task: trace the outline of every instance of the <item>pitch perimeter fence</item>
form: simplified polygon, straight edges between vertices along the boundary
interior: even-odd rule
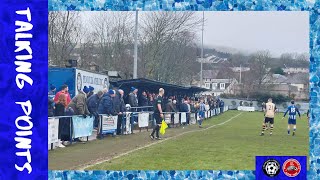
[[[89,140],[89,136],[92,136],[94,129],[94,120],[95,116],[89,116],[76,115],[72,116],[66,116],[48,117],[48,150],[53,149],[58,146],[59,141],[61,136],[67,137],[68,141],[72,144],[76,138],[80,138],[84,139]],[[146,129],[147,131],[155,126],[155,121],[153,117],[153,112],[147,111],[139,111],[137,112],[126,112],[122,115],[112,116],[104,114],[100,114],[95,117],[98,117],[98,122],[97,137],[102,138],[109,134],[113,136],[116,135],[118,121],[121,121],[121,135],[129,135],[133,133],[133,130],[139,130]],[[164,112],[164,121],[168,124],[169,128],[173,128],[178,127],[182,125],[191,124],[197,124],[199,119],[199,113],[175,112]],[[205,119],[211,118],[229,110],[228,106],[224,106],[223,108],[218,108],[211,110],[205,111]]]

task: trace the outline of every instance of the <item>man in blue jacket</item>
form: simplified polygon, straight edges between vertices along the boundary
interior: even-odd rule
[[[224,107],[224,101],[222,100],[221,99],[219,103],[220,109],[220,113],[223,113]]]
[[[113,106],[113,99],[115,96],[115,91],[110,89],[102,98],[99,104],[98,109],[99,114],[116,115],[115,110]]]
[[[97,92],[99,93],[93,95],[88,98],[87,103],[88,109],[90,113],[91,114],[95,117],[94,122],[94,128],[97,128],[98,127],[99,117],[98,108],[100,99],[101,99],[104,93],[101,91]]]

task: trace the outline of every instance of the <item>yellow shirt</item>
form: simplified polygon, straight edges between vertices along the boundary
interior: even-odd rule
[[[265,110],[266,114],[265,112],[265,117],[272,118],[274,118],[275,114],[276,107],[274,103],[268,103],[270,102],[266,103],[266,109]]]

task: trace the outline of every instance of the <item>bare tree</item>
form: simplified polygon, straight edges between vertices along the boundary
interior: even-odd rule
[[[49,55],[50,63],[60,66],[64,66],[66,61],[70,56],[70,55],[79,41],[80,30],[79,12],[61,11],[55,12],[49,12]]]
[[[145,36],[139,41],[144,43],[142,45],[141,60],[143,65],[140,67],[144,68],[142,71],[144,76],[157,80],[181,84],[187,80],[189,83],[192,75],[190,64],[196,60],[196,50],[195,41],[196,37],[194,32],[200,27],[201,21],[193,12],[153,12],[145,15],[140,26],[143,28],[141,33]],[[187,79],[183,79],[184,76]]]
[[[133,61],[133,57],[131,57],[131,45],[133,48],[133,34],[132,30],[134,24],[132,20],[132,12],[100,12],[93,15],[90,20],[93,31],[94,36],[97,45],[99,57],[98,63],[102,65],[106,69],[115,69],[124,73],[125,77],[129,79]]]

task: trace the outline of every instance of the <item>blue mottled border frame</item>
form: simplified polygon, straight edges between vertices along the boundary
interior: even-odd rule
[[[90,0],[69,0],[65,1],[59,0],[49,0],[49,11],[61,11],[65,10],[80,11],[104,11],[108,10],[119,11],[124,11],[141,10],[146,11],[151,10],[156,11],[160,10],[171,11],[236,11],[309,11],[310,29],[310,94],[311,98],[310,102],[311,112],[310,145],[310,168],[308,172],[308,179],[320,179],[320,123],[319,119],[320,115],[320,104],[318,99],[320,95],[320,30],[320,1],[288,0],[198,0],[110,0],[100,0],[96,1]],[[49,179],[61,178],[62,179],[152,179],[241,179],[255,179],[255,171],[202,171],[195,171],[49,171]]]

